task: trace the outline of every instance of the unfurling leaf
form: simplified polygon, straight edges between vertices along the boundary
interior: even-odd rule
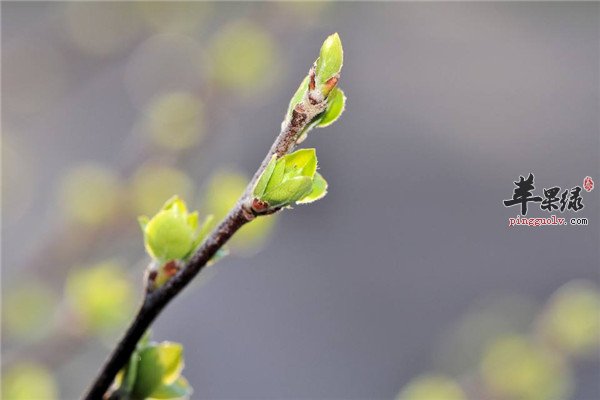
[[[186,379],[181,376],[178,380],[169,385],[162,385],[156,388],[151,394],[148,398],[148,400],[161,399],[186,399],[190,397],[192,393],[192,389]]]
[[[293,178],[286,180],[278,186],[266,193],[261,200],[265,201],[270,207],[279,207],[292,204],[306,195],[311,191],[312,185],[312,180],[308,177],[302,176],[298,176]]]
[[[158,388],[163,385],[170,385],[176,381],[180,376],[183,368],[183,349],[180,344],[168,342],[164,342],[159,344],[151,344],[141,349],[138,353],[139,360],[137,364],[137,373],[132,392],[133,397],[143,399],[148,397]]]
[[[289,206],[295,203],[308,203],[323,197],[326,192],[327,184],[320,174],[316,173],[317,165],[316,149],[309,148],[300,150],[282,157],[276,161],[272,159],[260,179],[254,191],[255,198],[266,204],[267,209],[271,209]]]
[[[289,104],[287,115],[291,115],[292,111],[295,107],[298,104],[304,99],[305,95],[308,90],[309,80],[310,80],[309,76],[306,76],[302,82],[293,96]]]
[[[174,260],[182,260],[191,254],[200,243],[206,233],[209,217],[200,226],[198,212],[189,213],[185,202],[176,196],[174,196],[166,202],[162,209],[151,219],[145,216],[139,217],[140,226],[144,234],[145,248],[150,255],[161,264]]]
[[[324,112],[317,125],[318,128],[326,127],[334,123],[340,117],[343,112],[345,108],[346,98],[344,92],[340,89],[336,87],[330,93],[327,100],[328,104],[326,111]]]
[[[337,75],[341,70],[343,63],[343,50],[341,40],[338,33],[334,33],[325,40],[321,48],[319,57],[316,63],[316,79],[319,84],[324,84],[331,78]]]
[[[259,197],[263,195],[275,168],[276,163],[277,159],[276,155],[273,155],[265,170],[260,177],[255,187],[254,186],[253,194],[255,197]]]
[[[140,358],[137,352],[133,351],[135,352],[132,354],[128,363],[124,369],[122,374],[123,378],[122,377],[121,387],[129,394],[134,388],[135,383],[137,376],[138,367]]]
[[[304,176],[312,178],[316,172],[317,164],[316,151],[313,147],[308,149],[301,149],[284,157],[285,165],[284,175],[289,176]]]
[[[284,178],[285,169],[286,161],[285,156],[277,160],[277,161],[272,175],[265,191],[271,190],[280,184]]]
[[[122,394],[125,398],[136,399],[188,399],[192,392],[192,388],[181,374],[184,366],[182,344],[167,342],[158,343],[145,340],[139,342],[127,365],[119,373],[120,378],[116,379],[113,388]]]
[[[317,172],[313,178],[311,191],[305,196],[296,202],[298,204],[302,204],[311,203],[320,199],[324,197],[327,193],[328,184],[324,178]]]

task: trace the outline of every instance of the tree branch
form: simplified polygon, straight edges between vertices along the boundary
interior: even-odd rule
[[[312,86],[304,100],[295,106],[291,114],[284,122],[280,133],[243,194],[234,207],[224,219],[209,235],[197,251],[182,269],[163,286],[152,291],[147,290],[142,304],[135,318],[116,347],[110,355],[84,397],[87,400],[99,400],[105,396],[117,373],[125,366],[139,341],[154,320],[171,300],[181,292],[204,267],[210,260],[241,227],[258,216],[266,214],[258,212],[252,207],[253,199],[252,192],[256,183],[275,154],[279,158],[293,150],[300,136],[316,116],[325,110],[327,105],[326,98],[314,90],[314,66],[310,72]]]

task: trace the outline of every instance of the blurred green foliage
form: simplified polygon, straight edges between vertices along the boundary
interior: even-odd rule
[[[453,376],[459,376],[478,367],[482,354],[489,342],[494,340],[499,334],[510,333],[528,333],[531,327],[531,323],[539,311],[537,306],[528,297],[513,295],[491,296],[475,301],[471,304],[467,313],[460,318],[448,329],[441,333],[441,342],[434,355],[436,368]]]
[[[77,166],[67,172],[60,186],[60,198],[63,211],[69,221],[93,227],[107,224],[113,221],[120,207],[122,196],[122,186],[117,173],[109,168],[99,164],[88,163]]]
[[[214,5],[208,2],[136,2],[135,5],[141,16],[147,25],[156,30],[162,32],[192,33],[201,28],[206,21],[213,13]]]
[[[36,363],[24,361],[11,367],[7,370],[3,371],[2,382],[2,399],[7,400],[51,400],[58,399],[58,389],[54,378],[50,372],[43,366]]]
[[[416,378],[409,382],[405,388],[401,391],[397,397],[398,400],[467,400],[466,396],[458,383],[448,377],[441,375],[435,375],[423,375]]]
[[[220,222],[235,204],[245,189],[248,183],[248,178],[241,174],[233,171],[219,171],[212,176],[203,191],[202,209],[205,213],[214,215],[216,223]],[[235,252],[247,253],[255,251],[261,247],[272,232],[277,216],[272,215],[270,216],[261,217],[242,227],[228,243],[228,246]]]
[[[571,355],[589,357],[596,354],[600,345],[600,293],[594,283],[586,281],[573,281],[563,286],[552,296],[542,317],[540,326],[542,334],[555,346]]]
[[[163,95],[157,98],[151,103],[147,112],[147,129],[151,139],[154,144],[162,148],[169,150],[180,150],[187,149],[196,145],[200,142],[204,133],[204,122],[203,103],[199,97],[190,93],[182,92],[171,92]]]
[[[567,364],[556,354],[525,337],[514,335],[506,335],[499,337],[489,345],[483,356],[481,367],[482,377],[493,397],[528,400],[548,400],[568,398],[571,393],[571,375]]]
[[[45,285],[35,280],[28,280],[21,284],[6,287],[3,294],[2,311],[3,328],[5,333],[10,337],[22,341],[34,340],[43,338],[52,328],[55,315],[58,305],[58,296]]]
[[[90,266],[73,269],[68,275],[65,290],[66,298],[71,308],[76,314],[80,323],[92,333],[105,334],[110,333],[116,329],[120,329],[131,317],[136,302],[133,290],[122,266],[117,261],[109,260]]]
[[[528,298],[516,296],[493,298],[492,302],[476,308],[463,317],[455,330],[444,336],[442,358],[447,370],[464,377],[469,386],[468,398],[477,399],[482,396],[486,398],[508,400],[553,400],[570,398],[574,391],[573,362],[578,359],[596,357],[600,342],[600,292],[595,282],[576,280],[567,283],[554,292],[540,313]],[[418,377],[402,389],[401,395],[411,394],[414,399],[428,400],[434,398],[447,398],[429,389],[430,384],[423,384]]]
[[[318,24],[319,21],[336,2],[335,1],[324,1],[291,1],[277,2],[273,3],[273,6],[278,7],[282,12],[290,15],[294,21],[297,21],[304,26],[309,26],[314,24]]]
[[[222,28],[213,39],[209,49],[210,61],[209,70],[211,76],[216,82],[224,87],[238,91],[250,91],[272,83],[276,79],[279,62],[279,57],[275,43],[268,32],[258,25],[248,20],[238,20]]]
[[[108,4],[101,2],[70,2],[65,5],[65,27],[70,40],[77,49],[84,53],[95,56],[106,56],[125,49],[140,33],[142,26],[141,21],[132,3],[124,2],[112,2]]]
[[[176,193],[183,198],[190,198],[194,189],[194,185],[193,181],[184,171],[170,166],[158,164],[150,163],[140,167],[132,177],[130,191],[132,211],[136,216],[141,215],[152,215],[161,208],[165,201],[172,197]]]

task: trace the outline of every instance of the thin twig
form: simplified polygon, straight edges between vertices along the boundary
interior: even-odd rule
[[[163,286],[152,291],[147,291],[142,304],[135,318],[116,347],[110,355],[84,397],[87,400],[100,400],[105,396],[118,371],[125,366],[139,341],[154,320],[168,303],[195,277],[225,243],[245,224],[262,214],[257,213],[252,207],[252,192],[256,183],[266,168],[274,154],[279,158],[293,150],[300,135],[313,119],[326,108],[326,101],[322,96],[314,95],[313,90],[309,90],[305,99],[294,108],[291,115],[284,122],[280,133],[243,194],[234,207],[219,225],[213,230],[194,255],[180,271]],[[310,73],[312,81],[311,89],[314,88],[314,66]]]

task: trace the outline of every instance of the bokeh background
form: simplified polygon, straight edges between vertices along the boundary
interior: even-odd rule
[[[321,171],[331,184],[326,199],[249,225],[230,246],[232,254],[204,272],[160,317],[154,325],[154,339],[184,343],[186,362],[184,374],[195,389],[194,398],[272,398],[539,399],[598,399],[600,312],[599,284],[599,190],[583,194],[584,210],[563,215],[589,218],[589,226],[507,228],[507,220],[519,211],[503,206],[520,174],[535,173],[537,194],[549,186],[574,187],[589,174],[599,183],[599,3],[174,3],[2,2],[2,378],[4,399],[76,399],[88,385],[141,299],[141,276],[147,262],[136,216],[152,214],[175,192],[200,211],[222,216],[244,187],[276,135],[288,101],[329,33],[340,32],[346,58],[341,83],[348,97],[346,112],[334,126],[312,132],[305,145],[318,148]],[[536,206],[527,216],[543,216]]]

